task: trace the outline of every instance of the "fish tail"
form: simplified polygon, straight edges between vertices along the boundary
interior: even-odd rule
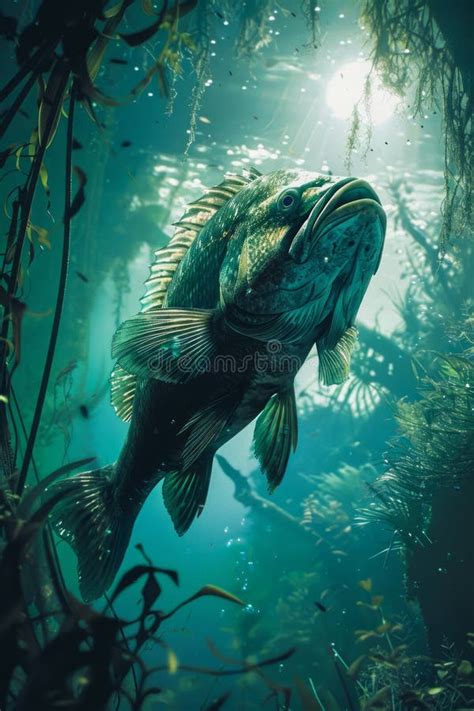
[[[114,495],[114,486],[112,478],[114,467],[110,465],[101,469],[80,473],[56,484],[48,491],[56,493],[62,492],[63,496],[50,515],[51,522],[56,533],[70,544],[78,559],[78,575],[81,594],[85,601],[97,599],[110,587],[122,562],[129,542],[135,517],[126,515],[117,505]]]

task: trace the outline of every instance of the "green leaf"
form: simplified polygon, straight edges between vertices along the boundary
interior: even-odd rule
[[[431,696],[435,696],[440,694],[445,690],[444,687],[433,687],[429,689],[428,688],[427,693]]]
[[[472,663],[468,660],[461,660],[457,670],[459,675],[465,676],[469,676],[473,671],[473,667]]]

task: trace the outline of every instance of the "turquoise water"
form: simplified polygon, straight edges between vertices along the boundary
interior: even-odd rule
[[[186,205],[231,173],[254,166],[263,173],[295,166],[327,175],[363,177],[378,191],[389,222],[380,269],[371,281],[357,318],[361,337],[349,380],[342,386],[323,387],[317,383],[317,357],[314,349],[296,378],[299,442],[280,487],[270,496],[252,450],[253,422],[218,451],[226,462],[214,461],[211,485],[204,512],[183,537],[178,537],[162,501],[161,483],[150,494],[140,512],[118,577],[144,560],[136,545],[141,544],[154,565],[179,572],[179,589],[165,578],[158,608],[168,610],[209,583],[240,598],[242,605],[217,597],[199,598],[161,626],[159,643],[148,642],[141,657],[148,666],[165,665],[152,682],[163,690],[148,708],[205,709],[229,691],[222,703],[228,709],[280,708],[302,709],[415,708],[402,696],[415,688],[426,708],[464,708],[470,700],[450,700],[429,659],[457,664],[469,654],[450,646],[449,628],[443,628],[443,605],[429,619],[415,585],[403,537],[379,520],[368,524],[363,512],[378,502],[372,484],[389,470],[394,457],[391,443],[398,432],[396,404],[422,398],[410,359],[421,351],[462,352],[459,342],[445,329],[447,316],[468,300],[458,293],[450,253],[432,275],[427,250],[416,236],[421,233],[433,251],[439,235],[443,194],[443,135],[439,109],[429,106],[413,117],[414,94],[408,86],[403,98],[390,93],[374,73],[369,108],[363,96],[371,46],[366,28],[359,22],[360,4],[341,0],[309,6],[320,18],[315,48],[300,3],[241,3],[242,16],[264,5],[265,43],[257,52],[235,52],[243,19],[228,3],[202,3],[182,21],[199,41],[207,11],[209,64],[199,105],[192,108],[197,79],[189,56],[171,87],[172,107],[154,78],[139,97],[115,107],[95,105],[102,129],[96,127],[79,105],[74,133],[79,144],[72,161],[86,172],[85,203],[72,222],[72,243],[65,306],[35,458],[41,477],[65,463],[94,456],[97,468],[116,461],[129,427],[117,417],[110,403],[108,377],[114,365],[110,343],[119,324],[137,313],[154,250],[164,246]],[[60,264],[65,124],[64,116],[45,160],[51,190],[50,205],[43,194],[34,203],[32,221],[49,230],[49,246],[36,245],[35,259],[25,273],[22,298],[28,306],[23,325],[23,357],[14,379],[27,423],[31,422],[34,397],[40,379],[56,295],[56,275]],[[135,50],[114,41],[108,55],[126,63],[104,63],[95,82],[113,97],[125,96],[151,66],[163,43],[159,35]],[[67,544],[55,538],[66,586],[79,597],[75,555]],[[140,614],[140,585],[133,585],[115,603],[116,614],[130,620]],[[28,133],[36,107],[32,95],[10,130],[12,143]],[[186,665],[220,670],[248,665],[236,676],[213,676],[186,670]],[[225,467],[234,468],[254,498],[241,501]],[[358,102],[361,124],[355,145],[349,147],[354,104]],[[255,672],[247,666],[295,650],[291,655]],[[455,308],[438,285],[440,271],[451,282]],[[134,6],[128,19],[128,30],[147,21]],[[445,651],[429,642],[434,627],[445,640]],[[18,3],[1,2],[5,14],[19,14]],[[22,22],[30,21],[35,3],[24,3]],[[361,670],[346,671],[360,657]],[[13,62],[9,46],[3,52],[6,62]],[[286,707],[284,689],[293,690]],[[369,701],[383,689],[380,702]],[[134,689],[130,673],[125,688]],[[440,575],[448,574],[440,559]],[[102,610],[104,599],[92,604]]]

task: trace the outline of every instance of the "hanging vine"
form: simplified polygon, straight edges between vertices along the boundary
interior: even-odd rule
[[[472,20],[472,4],[467,0],[459,0],[454,8],[438,0],[386,0],[365,0],[360,18],[371,35],[373,66],[380,74],[385,85],[402,96],[407,96],[410,88],[415,87],[413,114],[418,115],[426,106],[438,106],[442,114],[444,127],[444,167],[445,195],[439,251],[444,252],[451,236],[468,234],[472,228],[472,167],[473,154],[472,131],[472,42],[468,36]]]

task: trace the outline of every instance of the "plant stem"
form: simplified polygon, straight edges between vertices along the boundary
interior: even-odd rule
[[[0,333],[1,338],[0,349],[0,386],[3,394],[7,394],[8,391],[6,379],[6,362],[8,354],[7,338],[8,334],[10,310],[10,297],[9,299],[10,286],[4,307],[3,320]],[[20,210],[20,200],[16,199],[13,204],[12,215],[8,232],[1,274],[4,275],[7,258],[9,252],[14,241],[17,230],[19,212]]]
[[[7,109],[0,124],[0,139],[5,134],[11,122],[15,117],[19,109],[34,85],[40,73],[39,69],[35,69],[31,74],[28,80],[24,85],[15,100],[12,104],[9,109]]]
[[[21,212],[21,217],[19,231],[11,271],[9,277],[8,300],[12,299],[15,293],[20,269],[22,252],[31,212],[33,200],[36,190],[39,175],[45,152],[49,141],[49,137],[53,128],[56,112],[52,109],[45,132],[45,139],[36,151],[27,181],[25,187],[20,190],[19,197]],[[66,67],[56,94],[54,103],[61,101],[70,75],[69,71]]]
[[[21,66],[17,73],[12,78],[0,91],[0,101],[2,101],[9,96],[9,95],[30,71],[32,71],[35,66],[40,70],[42,65],[48,56],[48,54],[53,52],[59,40],[56,40],[38,49],[34,55]]]
[[[44,404],[55,352],[63,308],[68,268],[70,248],[71,220],[70,214],[72,169],[72,155],[74,112],[76,100],[76,91],[75,84],[72,85],[70,98],[67,134],[65,178],[65,200],[64,219],[63,248],[57,298],[53,322],[46,359],[31,427],[25,450],[23,461],[19,477],[17,492],[20,496],[24,488]]]

